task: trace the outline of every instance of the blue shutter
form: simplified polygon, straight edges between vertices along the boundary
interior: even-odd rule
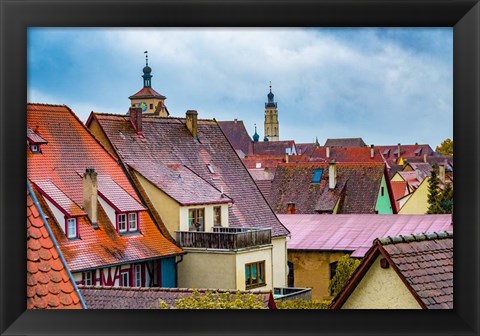
[[[176,287],[175,280],[176,276],[175,275],[176,271],[175,266],[175,257],[171,257],[169,258],[165,258],[161,259],[161,281],[162,287],[165,287],[172,288]]]

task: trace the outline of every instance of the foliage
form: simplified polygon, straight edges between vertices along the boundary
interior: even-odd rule
[[[330,300],[325,300],[321,302],[318,302],[314,300],[307,301],[305,300],[278,300],[276,301],[275,301],[277,309],[329,309],[329,306],[331,302]]]
[[[427,214],[451,214],[453,210],[453,188],[451,183],[446,183],[443,191],[439,188],[440,181],[436,171],[436,167],[434,167],[431,172],[431,175],[428,182],[428,199],[427,197],[429,208],[428,206]]]
[[[445,155],[453,155],[453,140],[450,139],[450,138],[446,138],[440,145],[441,146],[437,146],[435,150],[440,154]]]
[[[206,291],[202,293],[195,289],[191,296],[181,298],[177,299],[174,309],[263,309],[265,308],[260,295],[256,295],[252,293],[243,293],[239,292],[233,293],[228,292]],[[166,309],[167,305],[163,305],[161,300],[160,305],[160,309]]]
[[[339,259],[334,277],[330,281],[329,285],[329,289],[334,297],[340,292],[346,283],[360,263],[359,259],[352,258],[348,255],[344,255]]]

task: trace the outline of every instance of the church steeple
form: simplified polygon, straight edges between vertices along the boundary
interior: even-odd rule
[[[148,51],[145,51],[146,62],[146,66],[143,68],[143,72],[144,86],[146,88],[150,88],[151,86],[151,80],[152,76],[151,73],[152,69],[148,66]]]
[[[274,95],[272,92],[272,86],[270,81],[269,89],[271,89],[267,95],[268,100],[265,104],[265,118],[264,125],[265,139],[272,141],[279,141],[279,128],[278,115],[277,104],[274,100]]]
[[[259,137],[260,137],[257,132],[257,128],[255,123],[255,132],[252,138],[253,138],[254,143],[257,143],[259,141]]]

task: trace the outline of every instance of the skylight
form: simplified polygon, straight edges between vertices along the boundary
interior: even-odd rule
[[[207,165],[207,166],[210,172],[210,173],[215,174],[215,172],[214,167],[210,164]]]
[[[323,168],[318,168],[316,169],[315,169],[312,180],[312,183],[317,184],[321,183],[320,182],[323,171]]]

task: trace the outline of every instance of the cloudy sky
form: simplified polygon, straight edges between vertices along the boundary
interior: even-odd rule
[[[166,104],[172,116],[183,117],[188,109],[197,109],[200,118],[215,118],[219,120],[243,120],[249,134],[253,134],[256,122],[259,134],[263,137],[264,104],[267,99],[270,80],[278,104],[281,139],[293,139],[297,142],[311,142],[317,137],[322,145],[327,138],[362,137],[368,145],[428,143],[434,148],[447,137],[453,138],[453,32],[451,28],[413,29],[342,28],[272,29],[234,28],[197,29],[157,28],[153,29],[29,28],[28,33],[28,102],[66,104],[85,122],[91,111],[125,114],[129,106],[128,97],[143,87],[142,69],[145,64],[144,50],[148,50],[152,76],[152,88],[167,97]]]

